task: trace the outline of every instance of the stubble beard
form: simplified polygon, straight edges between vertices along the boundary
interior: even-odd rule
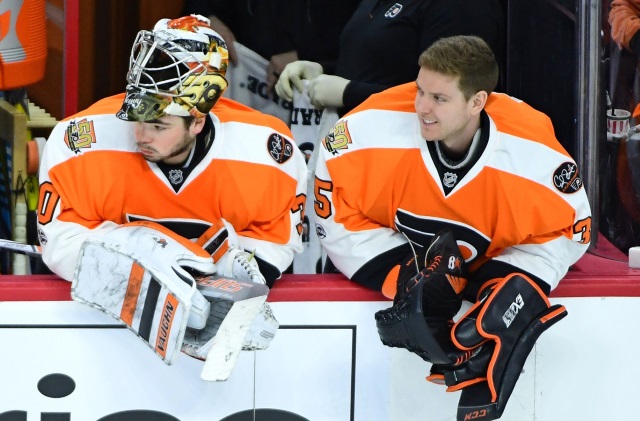
[[[185,134],[182,139],[167,155],[160,157],[149,157],[143,155],[145,159],[149,162],[167,164],[171,165],[165,161],[169,160],[177,156],[179,156],[190,150],[195,146],[196,137],[191,137],[187,134]],[[152,152],[156,152],[154,148]]]

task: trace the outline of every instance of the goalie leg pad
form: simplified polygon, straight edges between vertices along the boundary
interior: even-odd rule
[[[502,414],[528,356],[539,336],[554,324],[567,315],[565,307],[561,305],[551,306],[545,294],[531,279],[521,274],[512,274],[493,286],[491,291],[482,303],[476,323],[468,323],[464,318],[453,327],[452,334],[455,342],[463,338],[476,337],[478,334],[494,343],[494,348],[486,375],[486,381],[469,382],[469,387],[463,388],[458,407],[458,421],[464,421],[482,414],[482,419],[491,420],[499,418]],[[464,331],[474,329],[478,332]]]

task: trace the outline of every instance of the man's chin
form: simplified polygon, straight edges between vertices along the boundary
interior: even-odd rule
[[[440,139],[430,135],[429,136],[425,136],[423,133],[422,137],[425,141],[430,142],[436,141]]]
[[[421,136],[424,140],[429,141],[435,141],[439,139],[440,139],[433,131],[429,131],[421,130]]]
[[[149,162],[156,163],[158,163],[162,161],[162,159],[156,156],[144,155],[142,155],[145,160]]]

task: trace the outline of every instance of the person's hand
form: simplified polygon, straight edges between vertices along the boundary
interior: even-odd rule
[[[298,60],[298,56],[296,51],[290,51],[279,54],[273,55],[271,59],[267,68],[267,91],[270,92],[272,91],[280,76],[286,66],[290,63],[294,62]]]
[[[288,101],[293,101],[293,86],[300,92],[303,92],[304,88],[301,79],[313,80],[323,73],[323,68],[319,63],[307,61],[296,61],[286,65],[280,76],[275,86],[276,94],[281,98]]]
[[[236,40],[234,35],[230,28],[222,21],[218,18],[214,16],[209,16],[211,28],[221,36],[226,43],[229,56],[229,61],[235,65],[237,65],[237,55],[234,44]]]
[[[318,109],[323,109],[326,107],[333,107],[338,108],[343,106],[343,94],[346,87],[350,81],[342,77],[331,75],[324,75],[324,74],[317,77],[311,81],[308,87],[308,94],[311,104]]]

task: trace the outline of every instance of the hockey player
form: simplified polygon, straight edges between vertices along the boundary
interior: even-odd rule
[[[187,327],[195,329],[183,351],[201,359],[207,356],[201,346],[214,336],[217,326],[211,326],[214,310],[198,289],[180,293],[186,284],[194,288],[196,276],[217,274],[245,284],[264,284],[271,287],[293,260],[294,253],[302,250],[301,237],[306,189],[305,159],[292,140],[286,124],[221,96],[227,86],[225,73],[229,56],[223,39],[209,27],[209,20],[197,14],[171,20],[162,18],[151,31],[139,31],[132,50],[125,94],[111,96],[56,125],[45,147],[40,172],[39,235],[45,264],[60,277],[74,282],[74,296],[116,315],[140,335],[144,327],[149,345],[158,346],[155,330],[146,326],[141,307],[146,302],[166,303],[162,295],[151,298],[151,286],[157,283],[169,298],[177,295],[177,304],[189,309]],[[245,349],[266,349],[279,325],[265,303],[244,341]],[[132,291],[139,291],[138,308],[127,308]],[[206,324],[206,340],[195,338]],[[157,335],[166,334],[161,323]],[[175,329],[170,334],[185,334]]]
[[[498,77],[498,68],[491,50],[479,37],[457,36],[439,40],[420,55],[417,81],[376,94],[336,123],[323,142],[316,170],[315,191],[318,236],[335,267],[354,281],[377,290],[394,299],[394,306],[375,315],[381,340],[387,345],[407,348],[433,364],[428,379],[447,385],[449,391],[462,390],[457,419],[499,419],[529,353],[538,336],[567,313],[562,305],[551,306],[547,297],[589,245],[591,212],[576,164],[556,139],[549,118],[520,100],[493,91]],[[460,311],[462,298],[475,303],[455,324],[452,319]]]

